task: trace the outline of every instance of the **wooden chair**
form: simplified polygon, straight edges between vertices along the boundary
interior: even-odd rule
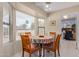
[[[56,37],[56,32],[50,32],[50,36],[54,36],[54,40]]]
[[[48,47],[49,46],[44,46],[44,50],[45,48],[46,50],[54,52],[54,56],[56,57],[56,51],[58,51],[58,55],[60,56],[59,46],[60,42],[61,34],[58,34],[56,39],[53,43],[52,46]]]
[[[31,32],[25,32],[25,34],[31,36]]]
[[[40,50],[40,48],[35,46],[36,45],[32,44],[30,40],[28,35],[21,35],[22,43],[22,55],[24,58],[24,51],[28,52],[30,57],[32,56],[30,55],[36,51]]]
[[[21,32],[20,35],[27,35],[31,36],[31,32]]]
[[[54,40],[56,37],[56,32],[50,32],[50,36],[54,36]],[[49,46],[54,42],[49,42],[51,43],[45,44],[43,45]]]
[[[56,38],[56,32],[50,32],[50,36],[53,36],[54,37],[53,40],[57,39]],[[50,44],[51,45],[53,42],[50,43]]]

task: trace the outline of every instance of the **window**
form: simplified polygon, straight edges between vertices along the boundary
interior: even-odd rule
[[[19,11],[16,11],[16,38],[17,36],[16,40],[20,39],[20,35],[18,35],[22,32],[30,31],[30,32],[34,33],[33,28],[34,30],[34,17],[26,14]]]
[[[39,26],[40,27],[44,27],[44,19],[39,18],[38,20]]]
[[[40,18],[38,20],[38,27],[39,25],[38,30],[38,35],[45,35],[45,28],[44,24],[45,26],[44,19]]]
[[[28,30],[32,29],[32,23],[35,21],[33,19],[35,18],[32,16],[30,16],[21,12],[17,11],[16,12],[16,26],[17,30],[26,30],[24,29]]]
[[[3,6],[3,43],[5,43],[9,42],[9,24],[10,26],[9,21],[9,7],[8,3],[5,3]]]

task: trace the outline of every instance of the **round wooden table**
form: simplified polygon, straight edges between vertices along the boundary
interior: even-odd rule
[[[50,36],[32,36],[31,39],[32,39],[32,43],[37,43],[41,48],[41,52],[39,52],[41,58],[41,56],[45,56],[44,55],[44,53],[43,44],[47,44],[52,42],[53,40],[54,42],[54,37]],[[41,55],[41,54],[42,54],[43,55]]]

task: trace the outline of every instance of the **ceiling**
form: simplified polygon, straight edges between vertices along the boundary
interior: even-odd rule
[[[78,5],[79,5],[79,3],[77,2],[54,2],[47,4],[50,6],[46,7],[46,4],[48,3],[43,2],[39,2],[34,4],[36,5],[42,9],[47,12],[51,12],[56,11],[67,8],[72,7]]]
[[[39,8],[48,13],[56,11],[67,8],[79,5],[79,2],[52,2],[48,3],[44,2],[26,2],[28,3],[23,2],[23,4],[31,4],[33,7],[33,5],[38,7],[36,8]],[[45,6],[48,5],[48,7]]]

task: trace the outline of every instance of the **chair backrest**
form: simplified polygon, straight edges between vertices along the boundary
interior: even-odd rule
[[[61,37],[61,34],[58,34],[55,41],[54,40],[53,46],[54,50],[60,49],[59,48],[60,41]]]
[[[27,35],[31,36],[31,32],[25,32],[25,35]]]
[[[56,32],[50,32],[51,37],[52,35],[56,35]]]
[[[21,35],[22,44],[22,48],[26,48],[24,47],[28,48],[31,48],[31,42],[29,38],[29,35]]]
[[[50,32],[50,36],[51,36],[55,37],[53,38],[55,41],[56,36],[56,32]]]

